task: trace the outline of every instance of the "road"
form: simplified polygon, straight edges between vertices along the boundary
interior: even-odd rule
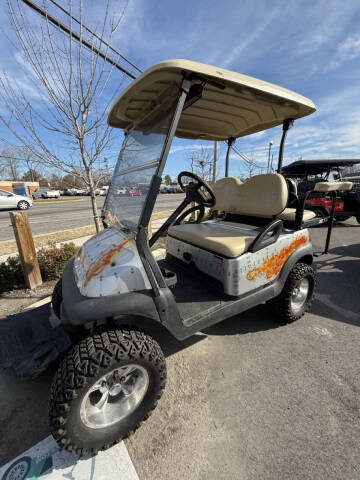
[[[58,201],[55,199],[47,203],[36,203],[28,212],[33,235],[42,234],[89,225],[93,224],[93,217],[91,208],[90,197],[75,197],[67,201],[60,201],[64,198],[68,199],[70,197],[63,197]],[[154,211],[171,210],[175,209],[181,202],[184,197],[184,194],[163,194],[158,196]],[[12,226],[11,227],[8,211],[0,211],[0,240],[9,240],[14,238]],[[139,197],[126,197],[121,200],[127,203],[139,203]],[[97,204],[100,210],[104,202],[104,197],[97,197]]]
[[[360,368],[359,330],[360,324],[360,227],[352,220],[335,227],[330,253],[316,259],[318,291],[310,312],[294,324],[280,326],[264,304],[227,320],[182,342],[164,336],[161,343],[167,357],[168,375],[167,386],[156,410],[137,432],[125,442],[141,480],[220,480],[358,480],[360,476],[360,414],[359,410]],[[53,370],[35,380],[22,380],[7,372],[0,372],[0,465],[48,435],[47,410],[48,391]],[[312,241],[318,245],[324,242],[325,227],[311,230]]]

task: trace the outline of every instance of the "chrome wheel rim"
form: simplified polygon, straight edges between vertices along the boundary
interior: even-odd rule
[[[102,377],[90,387],[83,399],[80,408],[80,416],[82,421],[87,427],[97,429],[105,428],[114,424],[122,420],[131,414],[139,405],[142,401],[148,389],[149,383],[149,376],[145,368],[137,364],[128,364],[113,370]]]
[[[291,306],[293,310],[293,311],[297,311],[301,309],[303,307],[307,300],[309,292],[310,286],[309,279],[304,277],[294,289],[291,296]]]
[[[20,202],[19,207],[21,210],[26,210],[27,208],[27,203],[25,202]]]
[[[28,471],[28,465],[26,461],[20,461],[15,465],[14,466],[6,477],[7,478],[13,480],[22,480],[25,478]]]

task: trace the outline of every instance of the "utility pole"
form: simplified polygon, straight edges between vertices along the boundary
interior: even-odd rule
[[[214,143],[214,153],[213,170],[212,183],[215,184],[217,175],[217,170],[218,152],[218,143],[216,140]]]
[[[267,169],[267,173],[271,173],[270,166],[271,153],[271,149],[274,143],[272,140],[269,143],[268,158]]]

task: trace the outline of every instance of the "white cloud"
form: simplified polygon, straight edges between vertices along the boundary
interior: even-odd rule
[[[278,15],[280,11],[280,6],[273,9],[271,13],[265,16],[265,20],[261,23],[259,23],[253,32],[247,35],[243,41],[233,49],[230,52],[224,59],[222,62],[222,66],[226,67],[231,66],[248,47],[260,37]]]
[[[340,67],[344,63],[355,59],[360,57],[360,35],[356,34],[348,37],[342,42],[339,45],[334,56],[334,59],[330,62],[328,66],[325,67],[324,71],[334,70]]]

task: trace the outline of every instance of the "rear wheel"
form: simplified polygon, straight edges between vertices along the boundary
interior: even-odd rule
[[[18,203],[17,208],[20,210],[25,210],[29,209],[30,205],[27,201],[23,200]]]
[[[130,434],[148,417],[160,398],[166,382],[166,367],[164,355],[156,341],[143,332],[127,329],[105,330],[83,340],[71,349],[56,372],[52,385],[49,405],[50,425],[53,436],[61,447],[76,454],[95,453],[99,450],[108,448]]]
[[[311,266],[303,263],[297,263],[291,271],[286,281],[282,292],[276,297],[267,302],[272,312],[281,323],[290,323],[295,321],[302,317],[307,310],[309,309],[314,297],[316,283],[315,272]]]

